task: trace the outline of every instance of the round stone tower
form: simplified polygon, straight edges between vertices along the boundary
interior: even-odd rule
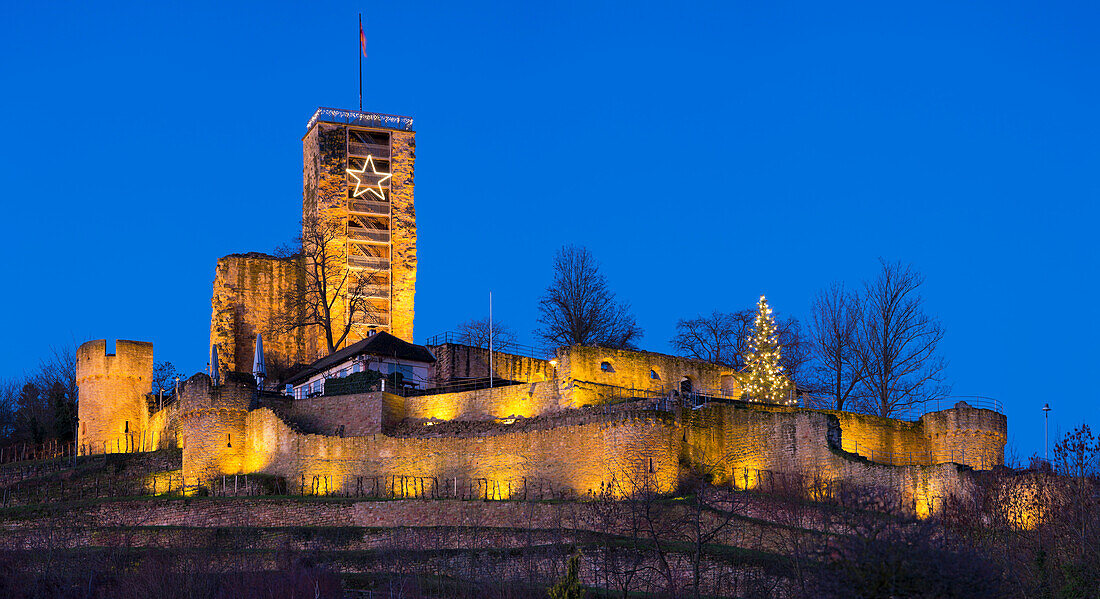
[[[246,441],[246,417],[256,392],[256,385],[251,374],[231,372],[225,374],[223,384],[214,385],[210,377],[203,373],[196,374],[180,386],[180,428],[183,438],[183,475],[186,485],[205,484],[212,479],[223,475],[245,473]]]
[[[1004,449],[1007,439],[1007,421],[1006,416],[990,409],[974,408],[961,401],[952,408],[926,414],[920,419],[929,442],[929,447],[933,455],[933,463],[949,461],[979,469],[990,469],[995,466],[1004,464]]]
[[[76,379],[79,390],[78,413],[78,449],[83,453],[94,453],[132,451],[141,448],[141,440],[148,424],[148,404],[146,396],[151,390],[153,363],[153,344],[148,342],[117,340],[114,355],[106,352],[106,340],[95,340],[81,344],[76,353]]]

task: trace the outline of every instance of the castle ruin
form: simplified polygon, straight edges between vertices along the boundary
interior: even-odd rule
[[[579,496],[610,488],[622,495],[640,483],[671,491],[686,472],[705,472],[711,480],[750,490],[776,474],[854,481],[891,487],[923,512],[935,509],[937,499],[966,492],[968,471],[1003,465],[1007,428],[1005,415],[963,403],[907,421],[787,405],[768,405],[741,400],[741,374],[726,366],[649,352],[575,346],[558,348],[550,358],[494,352],[451,342],[427,346],[436,359],[424,388],[293,398],[259,389],[249,373],[256,333],[262,333],[268,360],[283,364],[310,363],[328,351],[316,328],[287,331],[273,325],[293,289],[302,284],[295,259],[241,253],[219,259],[213,288],[210,342],[228,373],[216,380],[203,373],[189,378],[166,404],[147,401],[153,361],[151,343],[118,341],[115,355],[107,354],[105,340],[87,342],[78,351],[80,451],[92,453],[183,447],[182,480],[194,489],[224,475],[261,473],[325,492],[338,492],[366,477],[419,480],[419,491],[402,488],[401,497],[477,482],[486,499],[509,499],[538,486],[561,496]],[[410,118],[320,108],[310,121],[303,142],[303,220],[316,216],[343,230],[337,246],[348,274],[371,277],[369,304],[344,346],[381,330],[412,342],[417,258],[413,182],[415,140]],[[494,385],[455,386],[456,380],[495,379]]]

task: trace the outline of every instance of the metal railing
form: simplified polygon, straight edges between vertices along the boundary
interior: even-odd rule
[[[349,265],[354,267],[374,269],[388,269],[391,261],[387,258],[368,256],[349,255],[348,258]]]
[[[348,227],[348,237],[352,239],[359,240],[386,242],[390,242],[390,233],[388,230],[374,229],[367,229],[359,227]]]
[[[361,288],[349,290],[349,295],[352,295],[356,297],[375,298],[386,298],[390,297],[390,290],[389,286],[375,285],[369,285]]]
[[[388,145],[363,143],[359,142],[353,142],[349,141],[347,145],[347,151],[350,156],[363,157],[369,156],[388,159],[390,155],[390,149]]]
[[[493,352],[543,359],[553,355],[554,349],[511,342],[494,342]],[[429,337],[423,344],[428,346],[450,344],[460,345],[482,349],[488,349],[487,345],[474,345],[466,336],[454,331],[447,331]]]
[[[680,391],[681,395],[694,402],[694,407],[699,407],[708,402],[733,403],[739,403],[749,405],[773,405],[795,407],[800,407],[796,390],[792,387],[788,392],[785,401],[775,402],[760,401],[744,396],[740,390],[734,391],[722,389],[704,388],[697,388],[690,391]]]
[[[310,131],[317,122],[326,122],[367,127],[378,127],[408,131],[413,131],[413,118],[408,116],[394,115],[324,107],[319,107],[308,121],[306,131]]]
[[[979,470],[988,470],[1003,463],[993,454],[981,451],[951,450],[904,452],[886,451],[865,445],[861,447],[857,441],[851,442],[842,442],[842,449],[847,452],[856,454],[878,464],[897,466],[928,466],[946,463],[965,464]]]
[[[891,414],[891,418],[905,420],[916,421],[926,414],[953,408],[962,401],[971,408],[991,410],[1004,415],[1003,403],[995,398],[984,396],[970,395],[972,396],[950,396],[932,399],[908,406]]]
[[[470,391],[490,388],[490,379],[486,377],[461,380],[463,381],[453,382],[438,386],[425,388],[405,388],[392,390],[391,393],[403,395],[407,397],[413,397]],[[493,377],[492,382],[492,388],[508,387],[524,383]]]
[[[357,199],[349,201],[349,212],[373,215],[389,216],[390,212],[390,204],[383,202],[379,202]]]
[[[72,457],[76,447],[73,441],[61,442],[63,441],[52,440],[40,444],[26,443],[15,444],[0,448],[0,464],[24,461],[31,461],[67,457]]]

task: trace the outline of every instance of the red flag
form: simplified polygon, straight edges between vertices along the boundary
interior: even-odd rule
[[[360,37],[361,49],[363,57],[367,57],[366,44],[366,39],[364,31],[360,21]]]

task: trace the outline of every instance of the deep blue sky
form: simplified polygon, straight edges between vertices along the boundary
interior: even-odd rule
[[[1041,404],[1052,403],[1051,437],[1084,421],[1100,429],[1095,402],[1098,182],[1100,160],[1100,21],[1095,3],[805,3],[509,3],[210,3],[205,5],[5,2],[0,8],[0,113],[7,139],[0,147],[0,186],[7,224],[0,276],[7,285],[0,376],[13,376],[32,367],[51,345],[97,337],[152,340],[157,355],[192,373],[205,366],[214,264],[225,253],[270,250],[295,234],[300,211],[301,139],[307,119],[318,105],[354,108],[357,103],[357,11],[369,7],[365,109],[415,116],[418,133],[416,196],[420,237],[416,340],[487,312],[487,291],[494,290],[495,312],[529,341],[554,250],[566,242],[592,248],[616,292],[635,306],[647,350],[666,351],[678,317],[751,307],[762,292],[780,312],[806,318],[814,292],[836,279],[854,285],[874,274],[879,256],[913,263],[927,278],[923,296],[948,330],[942,347],[955,393],[998,396],[1009,414],[1010,438],[1022,457],[1042,450]]]

